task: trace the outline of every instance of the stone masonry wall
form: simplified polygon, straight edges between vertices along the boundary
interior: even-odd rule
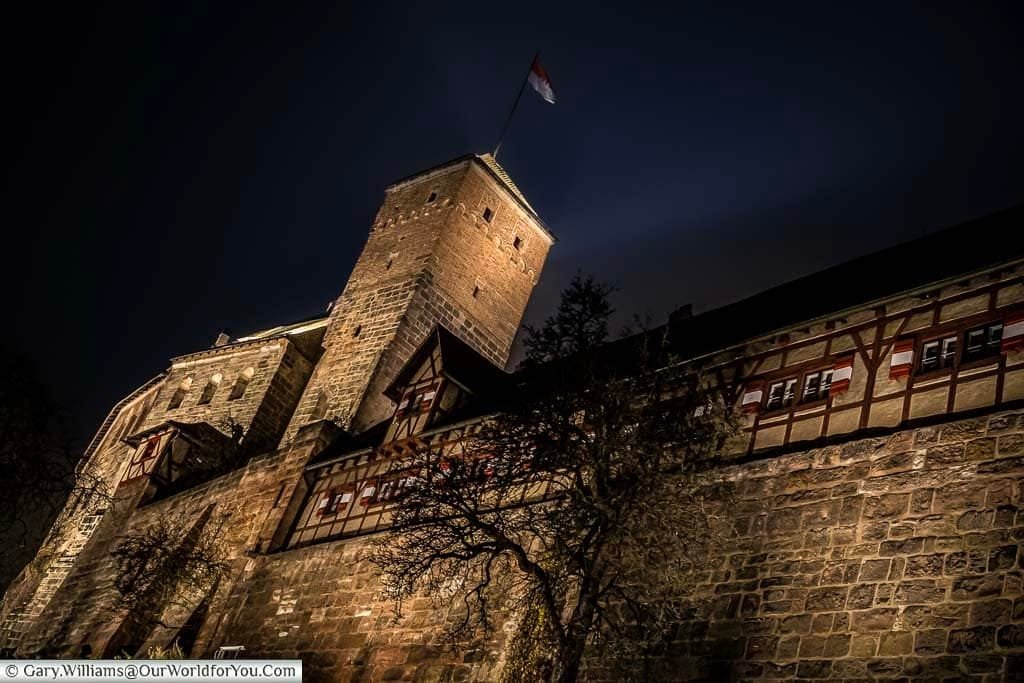
[[[731,466],[724,474],[737,483],[737,499],[728,504],[738,532],[718,559],[717,570],[694,577],[693,619],[682,625],[669,654],[676,679],[745,680],[899,680],[1013,680],[1024,663],[1024,583],[1019,545],[1024,529],[1020,511],[1024,479],[1024,411],[1018,409]],[[258,655],[304,657],[311,680],[495,680],[500,667],[503,638],[455,657],[437,647],[436,635],[446,615],[424,599],[413,603],[407,620],[396,625],[390,621],[391,605],[377,598],[375,575],[366,560],[371,536],[252,558],[225,604],[231,606],[209,646],[242,644]],[[589,679],[604,678],[599,661],[590,663]]]
[[[147,429],[167,420],[191,423],[206,422],[230,436],[230,424],[237,424],[246,432],[242,444],[249,455],[273,449],[277,444],[309,376],[313,370],[313,361],[304,356],[288,338],[278,337],[208,350],[174,360],[152,408],[145,419],[134,431]],[[248,369],[254,374],[240,397],[231,399],[232,391],[239,376]],[[171,408],[169,403],[176,390],[189,380],[191,384],[179,408]],[[208,383],[216,377],[221,378],[210,401],[204,404],[199,402]]]
[[[736,484],[736,499],[724,504],[737,532],[717,558],[715,570],[695,575],[692,618],[682,625],[667,653],[673,680],[1014,680],[1024,661],[1024,575],[1019,545],[1024,528],[1020,511],[1024,481],[1024,408],[733,465],[722,473]],[[101,653],[119,618],[112,610],[110,546],[118,534],[172,514],[197,515],[212,502],[227,517],[234,572],[217,595],[192,656],[212,654],[220,645],[244,645],[251,656],[302,657],[310,681],[451,680],[495,681],[499,675],[506,632],[475,648],[453,654],[440,648],[436,637],[448,614],[426,599],[411,601],[404,621],[393,623],[391,604],[380,599],[375,573],[366,558],[374,537],[368,536],[271,554],[260,551],[272,531],[289,522],[283,515],[291,496],[280,484],[297,480],[303,461],[331,438],[327,433],[297,440],[292,449],[254,459],[244,469],[157,503],[109,515],[28,641],[38,648],[56,642],[71,654],[84,641]],[[587,671],[589,680],[615,679],[594,660]],[[159,631],[149,644],[174,635]]]
[[[1024,576],[1020,543],[1024,535],[1024,411],[1019,410],[860,440],[735,466],[726,475],[737,483],[737,499],[728,503],[737,534],[717,561],[717,570],[698,576],[692,620],[682,625],[672,652],[680,671],[717,680],[972,680],[1020,680],[1024,673]],[[599,666],[590,677],[599,681]]]
[[[444,228],[432,246],[432,253],[386,354],[382,354],[354,420],[356,426],[366,426],[391,413],[395,406],[382,394],[389,383],[437,324],[442,324],[498,367],[504,367],[528,301],[550,248],[550,241],[539,233],[532,219],[477,165],[471,163],[446,211]],[[482,218],[485,207],[494,212],[489,221]],[[424,190],[405,190],[418,197]]]
[[[366,243],[343,292],[332,309],[322,357],[286,433],[287,441],[301,426],[326,417],[349,421],[353,430],[360,431],[389,416],[394,406],[382,391],[435,325],[443,322],[472,347],[500,367],[505,364],[522,315],[550,247],[550,240],[539,232],[535,220],[520,207],[504,187],[474,161],[470,160],[419,175],[389,188]],[[483,218],[484,210],[490,209],[489,219]]]

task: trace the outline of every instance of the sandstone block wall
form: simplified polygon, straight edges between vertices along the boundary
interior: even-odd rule
[[[272,449],[277,445],[313,369],[315,358],[308,358],[288,337],[277,337],[214,349],[175,359],[145,420],[135,427],[135,431],[149,428],[168,420],[190,423],[205,422],[231,436],[230,425],[235,424],[244,430],[243,447],[249,455]],[[248,371],[253,374],[241,396],[232,399],[232,391],[240,376]],[[220,380],[208,403],[200,403],[206,385],[216,378]],[[180,407],[171,407],[171,399],[184,382],[188,388]]]
[[[736,498],[724,504],[737,532],[715,557],[713,569],[693,576],[692,617],[681,625],[663,660],[674,680],[1014,680],[1024,661],[1024,575],[1019,541],[1024,534],[1021,512],[1024,478],[1024,409],[1020,408],[733,465],[721,474],[735,484]],[[285,513],[292,495],[281,486],[298,480],[304,460],[331,439],[328,432],[311,432],[288,450],[254,459],[242,470],[137,510],[127,507],[108,516],[27,643],[39,647],[58,641],[68,654],[87,641],[100,653],[116,630],[108,551],[118,534],[172,514],[198,515],[212,502],[227,519],[234,572],[216,596],[193,655],[210,655],[221,645],[244,645],[251,656],[302,657],[311,681],[448,680],[497,680],[508,633],[500,631],[492,641],[452,654],[438,645],[447,610],[424,598],[407,604],[406,620],[393,622],[393,605],[380,599],[376,575],[367,557],[374,537],[369,536],[270,554],[261,551],[268,536],[289,522]],[[588,680],[616,680],[596,659],[588,664]],[[156,631],[150,645],[173,638],[173,633]]]
[[[539,231],[537,220],[522,209],[510,193],[475,160],[467,160],[402,181],[388,189],[365,246],[343,292],[332,309],[322,357],[285,436],[289,439],[301,426],[325,417],[350,420],[353,428],[360,431],[389,416],[394,405],[381,393],[434,326],[443,322],[493,363],[503,367],[530,295],[544,263],[551,241]]]
[[[698,586],[691,620],[682,625],[672,650],[679,666],[690,675],[743,680],[1020,680],[1024,671],[1024,562],[1019,545],[1024,537],[1024,411],[1019,410],[896,433],[735,466],[726,475],[736,482],[738,499],[728,504],[737,532],[718,558],[716,570],[695,577]]]
[[[1024,520],[1020,513],[1024,480],[1024,409],[894,433],[733,466],[722,473],[736,484],[736,499],[728,505],[737,533],[716,557],[716,569],[695,576],[691,619],[682,624],[662,663],[672,680],[1016,680],[1024,661],[1024,573],[1020,549]],[[477,649],[455,655],[439,649],[436,637],[447,614],[425,599],[413,602],[408,618],[396,625],[390,619],[392,605],[379,600],[374,572],[366,559],[372,536],[252,558],[227,602],[232,607],[209,646],[242,644],[259,655],[304,657],[311,680],[495,680],[500,668],[505,634]],[[617,680],[599,661],[590,661],[587,680]]]
[[[394,604],[379,600],[377,575],[368,558],[372,546],[369,538],[327,543],[251,560],[245,568],[244,577],[224,603],[229,607],[214,643],[218,645],[244,644],[248,651],[269,657],[301,657],[306,681],[435,681],[498,680],[507,634],[500,629],[491,641],[475,644],[458,653],[445,649],[439,641],[450,607],[422,597],[404,605],[402,621],[394,621]]]
[[[193,656],[202,655],[208,633],[214,632],[231,605],[224,602],[248,557],[258,552],[265,533],[272,533],[279,523],[295,486],[302,481],[301,470],[311,452],[321,449],[336,431],[326,425],[323,431],[316,430],[307,438],[297,439],[294,448],[255,457],[240,469],[162,500],[139,506],[146,480],[123,482],[99,525],[77,557],[73,566],[44,610],[18,644],[21,655],[42,651],[63,656],[77,655],[81,644],[88,643],[96,654],[119,654],[121,645],[116,642],[119,627],[127,616],[116,608],[117,595],[113,585],[117,567],[110,554],[125,535],[135,534],[162,520],[182,520],[191,524],[213,505],[212,516],[225,525],[220,544],[234,568],[214,595],[206,630],[202,632]],[[177,631],[157,628],[141,648],[156,644],[167,646],[175,637]]]

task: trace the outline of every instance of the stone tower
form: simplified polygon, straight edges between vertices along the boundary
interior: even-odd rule
[[[487,154],[465,156],[399,181],[388,187],[367,241],[343,292],[333,306],[323,343],[324,353],[293,417],[286,439],[306,423],[325,418],[340,418],[357,432],[389,416],[393,407],[382,391],[436,324],[442,324],[498,366],[504,366],[526,306],[554,239],[528,202],[494,158]]]

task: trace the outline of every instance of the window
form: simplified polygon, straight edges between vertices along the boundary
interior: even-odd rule
[[[340,506],[343,502],[347,503],[352,497],[351,491],[346,493],[336,490],[330,490],[324,498],[322,498],[318,506],[318,515],[322,516],[333,515],[337,514]]]
[[[957,336],[952,336],[926,342],[922,347],[922,353],[920,369],[923,372],[952,367],[956,359],[957,343]]]
[[[361,332],[361,325],[358,325],[354,328],[353,333],[353,338],[357,338],[360,336]]]
[[[222,379],[222,375],[218,373],[212,376],[205,386],[199,400],[198,400],[197,405],[205,405],[210,403]]]
[[[831,386],[833,373],[833,369],[828,369],[820,371],[808,373],[805,377],[801,402],[809,402],[824,399],[828,397]]]
[[[966,332],[963,356],[965,362],[1000,354],[1003,329],[1003,324],[1000,322],[975,328]]]
[[[321,420],[325,418],[328,407],[328,399],[325,392],[321,391],[317,399],[312,415],[312,420]]]
[[[513,242],[513,246],[517,251],[521,249],[523,242],[522,238],[518,236],[515,236]]]
[[[482,216],[485,221],[489,223],[492,221],[494,214],[493,210],[489,207],[485,207]]]
[[[792,404],[794,396],[794,389],[796,382],[796,378],[792,378],[772,383],[769,388],[766,406],[766,410],[773,410],[786,407]]]
[[[185,395],[185,391],[179,387],[180,388],[176,389],[169,402],[167,408],[169,410],[174,410],[180,407],[184,399]]]
[[[473,299],[479,298],[478,297],[481,291],[479,286],[474,286],[472,294]]]
[[[228,400],[236,400],[242,397],[245,393],[246,389],[254,375],[254,368],[250,367],[242,371],[237,378],[229,396]]]
[[[427,204],[431,204],[432,203],[436,200],[438,195],[437,191],[431,191],[425,203]]]
[[[193,381],[191,377],[185,377],[176,389],[169,402],[166,410],[175,410],[181,406],[186,395],[190,389]]]

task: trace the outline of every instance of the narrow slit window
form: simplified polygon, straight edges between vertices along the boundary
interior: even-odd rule
[[[493,210],[489,207],[485,207],[482,216],[484,220],[489,223],[492,221],[494,214]]]
[[[254,368],[250,367],[242,371],[237,378],[229,396],[229,400],[237,400],[243,396],[254,375]]]
[[[353,338],[358,338],[360,335],[362,330],[361,325],[358,325],[354,328],[353,333]]]
[[[472,293],[472,297],[476,300],[479,296],[480,292],[481,291],[479,286],[474,286]]]
[[[515,236],[513,242],[513,246],[517,251],[520,250],[523,244],[523,240],[519,236]]]
[[[210,403],[219,385],[222,380],[222,376],[219,373],[212,376],[205,386],[198,402],[197,405],[206,405]]]
[[[328,406],[328,400],[325,392],[321,391],[317,399],[312,415],[312,420],[321,420],[326,417]]]
[[[167,409],[172,410],[178,409],[183,403],[184,399],[191,387],[193,379],[189,377],[183,380],[177,387],[168,404]]]
[[[430,204],[436,201],[438,195],[437,191],[431,191],[425,203]]]
[[[176,389],[169,402],[167,409],[170,410],[175,410],[181,406],[185,396],[185,391],[180,388]]]

